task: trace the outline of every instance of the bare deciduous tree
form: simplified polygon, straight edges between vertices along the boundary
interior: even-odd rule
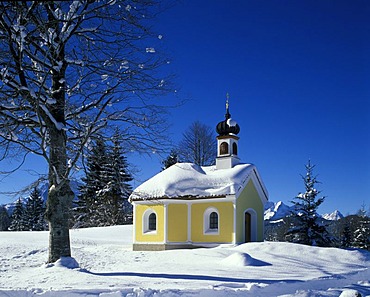
[[[49,188],[46,215],[50,229],[48,262],[54,262],[64,256],[71,256],[68,223],[69,210],[74,195],[68,182],[71,171],[79,161],[90,140],[97,134],[106,135],[111,123],[121,127],[128,150],[157,149],[163,126],[163,109],[157,101],[150,100],[155,96],[169,91],[168,77],[162,67],[168,63],[154,45],[161,40],[149,30],[150,20],[158,8],[153,0],[129,1],[112,0],[98,1],[79,0],[75,1],[12,1],[0,3],[0,145],[1,153],[0,160],[13,157],[21,152],[25,156],[29,153],[37,154],[45,159],[48,165]]]
[[[201,166],[213,165],[215,163],[216,157],[217,152],[216,137],[214,130],[210,127],[198,121],[194,121],[189,127],[183,134],[183,139],[180,141],[178,150],[180,157],[181,161],[191,162]]]

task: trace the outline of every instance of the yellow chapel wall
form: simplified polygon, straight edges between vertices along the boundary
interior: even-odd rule
[[[135,207],[134,219],[135,221],[135,241],[138,243],[153,242],[164,243],[164,213],[165,213],[163,204],[152,204],[148,205],[136,204]],[[157,221],[156,222],[156,230],[154,233],[153,231],[144,233],[143,222],[144,213],[148,210],[153,210],[156,214]]]
[[[168,242],[186,242],[188,239],[188,204],[169,204],[167,209],[168,215]]]
[[[231,243],[233,240],[233,223],[234,217],[233,206],[233,202],[210,202],[208,203],[195,203],[191,205],[191,241],[195,243],[199,242],[200,243]],[[219,216],[218,220],[219,231],[217,235],[209,234],[204,234],[204,214],[206,210],[211,207],[217,209]]]
[[[263,220],[264,213],[264,206],[257,191],[252,179],[250,179],[246,186],[238,198],[236,202],[236,242],[240,243],[244,242],[244,214],[247,209],[252,209],[256,212],[257,216],[256,220],[257,228],[257,236],[256,241],[264,241],[264,218]]]

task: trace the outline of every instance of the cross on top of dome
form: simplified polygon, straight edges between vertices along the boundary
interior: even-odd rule
[[[240,132],[240,128],[236,121],[231,118],[231,115],[229,111],[229,95],[227,92],[226,97],[226,109],[225,120],[218,123],[216,127],[216,130],[220,137],[221,136],[233,134],[236,135]]]

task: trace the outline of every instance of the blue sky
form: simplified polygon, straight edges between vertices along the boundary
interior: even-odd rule
[[[172,113],[174,140],[181,134],[191,122],[198,120],[213,127],[224,118],[225,93],[230,92],[230,112],[241,128],[240,137],[240,154],[243,161],[256,164],[269,191],[271,200],[288,202],[304,189],[300,175],[305,173],[304,165],[309,158],[316,164],[315,172],[322,183],[318,187],[327,198],[319,211],[328,212],[337,208],[344,213],[357,211],[363,202],[370,205],[370,3],[365,1],[188,1],[181,3],[161,16],[158,26],[173,60],[173,66],[180,82],[180,93],[191,98],[189,102]]]
[[[177,76],[178,96],[189,99],[185,104],[171,111],[168,119],[171,124],[169,132],[175,143],[179,141],[182,133],[195,119],[213,127],[223,119],[225,111],[225,93],[230,93],[230,113],[240,126],[239,154],[243,162],[256,164],[270,195],[270,200],[288,203],[304,188],[300,175],[305,173],[304,165],[309,158],[316,165],[315,172],[322,183],[318,187],[327,198],[318,211],[322,213],[338,209],[345,214],[356,212],[363,202],[370,206],[370,2],[366,1],[251,1],[187,0],[181,2],[158,17],[155,28],[163,37],[165,48],[171,59],[172,70]],[[46,172],[45,166],[40,166],[38,161],[31,160],[20,172],[0,181],[0,191],[14,190],[19,186],[35,179],[24,171],[30,166]],[[129,160],[141,170],[139,180],[145,180],[160,171],[160,157],[154,156],[152,158],[129,156]],[[0,197],[0,203],[9,202],[9,198]]]

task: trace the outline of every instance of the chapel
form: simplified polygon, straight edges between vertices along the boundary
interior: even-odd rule
[[[212,247],[221,244],[237,244],[260,241],[264,241],[264,205],[268,200],[268,193],[256,166],[250,163],[243,163],[239,157],[239,138],[240,126],[231,116],[229,109],[229,101],[227,97],[225,118],[216,125],[217,137],[217,155],[214,166],[200,166],[190,163],[178,163],[157,174],[136,188],[131,195],[129,199],[133,206],[133,250],[163,250],[181,248]]]

